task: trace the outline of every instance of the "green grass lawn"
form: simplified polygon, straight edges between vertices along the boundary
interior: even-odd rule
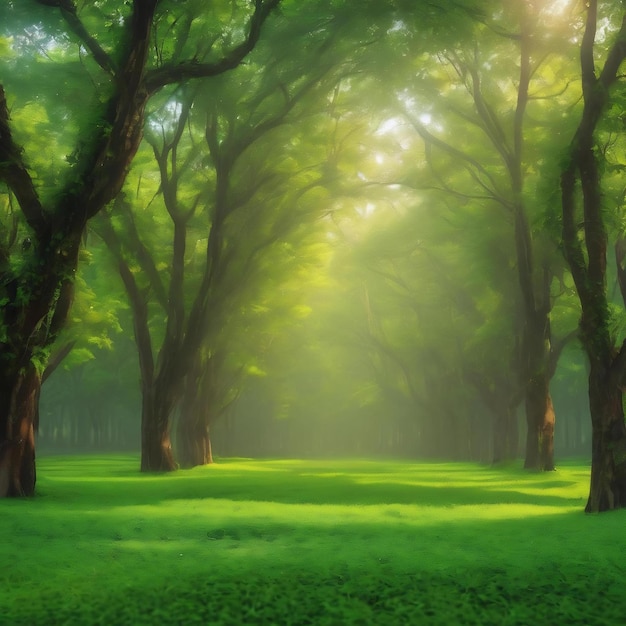
[[[563,464],[555,473],[535,474],[512,468],[498,469],[469,464],[380,461],[223,460],[216,465],[167,475],[139,475],[137,458],[125,456],[46,457],[39,460],[38,496],[31,500],[0,500],[0,625],[235,625],[470,624],[519,625],[626,624],[625,511],[593,516],[583,514],[590,468],[584,463]]]

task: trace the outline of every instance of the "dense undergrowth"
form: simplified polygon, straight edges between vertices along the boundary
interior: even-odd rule
[[[345,624],[621,624],[626,613],[621,558],[625,515],[621,512],[589,517],[583,513],[589,469],[582,463],[567,464],[549,474],[528,474],[514,468],[488,468],[470,464],[346,461],[275,461],[225,460],[213,466],[165,475],[138,475],[134,457],[48,457],[40,462],[39,494],[34,500],[1,502],[0,531],[5,539],[0,550],[0,624],[23,626],[114,624],[142,625]]]

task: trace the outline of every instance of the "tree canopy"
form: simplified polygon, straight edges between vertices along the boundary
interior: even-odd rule
[[[593,452],[590,512],[624,505],[623,409],[626,260],[623,217],[623,9],[618,2],[389,1],[362,2],[357,13],[348,2],[271,0],[202,2],[33,0],[3,3],[0,18],[0,494],[31,494],[35,485],[34,431],[40,420],[42,445],[97,445],[126,438],[142,448],[142,470],[165,470],[212,461],[212,445],[229,453],[278,454],[395,454],[505,462],[523,453],[527,469],[551,470],[561,452]],[[589,375],[590,419],[584,420],[569,400]],[[88,398],[103,397],[97,411]]]

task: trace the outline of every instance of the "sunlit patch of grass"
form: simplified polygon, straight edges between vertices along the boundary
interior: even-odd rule
[[[624,512],[594,517],[583,515],[589,468],[582,464],[565,464],[554,473],[530,474],[515,468],[493,468],[470,464],[375,461],[227,460],[211,466],[164,475],[139,475],[136,457],[48,457],[39,462],[40,496],[30,501],[1,501],[0,532],[7,539],[0,549],[0,562],[12,564],[0,570],[0,624],[251,624],[464,623],[489,624],[594,623],[595,603],[611,599],[611,612],[626,609],[626,602],[612,597],[611,586],[623,578],[617,548],[625,518]],[[578,597],[565,601],[575,591]]]

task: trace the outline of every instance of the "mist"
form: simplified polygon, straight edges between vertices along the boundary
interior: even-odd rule
[[[571,124],[564,120],[558,133],[545,132],[581,95],[569,79],[577,70],[566,53],[550,52],[536,62],[533,52],[499,33],[471,30],[462,11],[444,30],[436,14],[417,17],[412,11],[382,9],[366,35],[359,26],[368,16],[347,19],[343,12],[319,16],[312,5],[291,18],[273,20],[244,64],[206,80],[179,84],[157,91],[147,106],[142,139],[121,190],[85,229],[69,321],[50,347],[41,398],[38,444],[43,451],[139,450],[144,470],[168,470],[213,462],[214,457],[387,457],[505,462],[523,457],[526,468],[553,469],[556,457],[590,453],[591,427],[586,397],[586,360],[576,338],[580,304],[560,250],[558,206],[552,202],[559,183],[548,157],[566,146]],[[69,148],[89,126],[66,99],[62,107],[43,89],[38,119],[19,79],[8,72],[7,89],[13,89],[12,118],[31,153],[44,136],[56,173],[34,160],[42,195],[69,175],[82,154]],[[40,45],[57,55],[60,75],[76,90],[84,81],[75,51],[50,30],[40,32]],[[536,50],[548,50],[556,23],[564,29],[568,16],[540,10],[532,17]],[[10,39],[15,60],[32,52],[26,37]],[[19,225],[14,264],[26,262],[28,253]],[[50,61],[28,66],[33,79],[49,69]],[[521,82],[511,81],[529,63],[534,74]],[[2,195],[5,214],[11,218],[11,192]],[[575,53],[576,42],[564,34],[559,43]],[[298,54],[284,53],[297,40]],[[54,120],[79,120],[65,127]]]

